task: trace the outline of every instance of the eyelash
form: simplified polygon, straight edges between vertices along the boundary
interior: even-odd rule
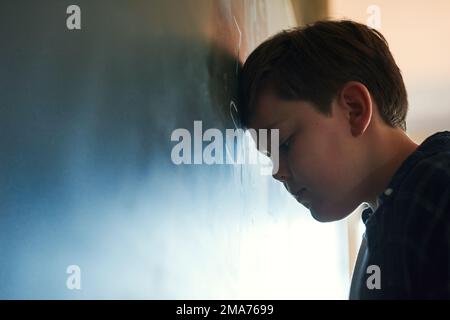
[[[289,137],[289,138],[285,140],[283,144],[280,145],[280,148],[284,148],[284,149],[288,150],[291,142],[291,137]],[[267,151],[266,150],[265,154],[267,157],[271,157],[271,154]]]
[[[280,146],[286,149],[288,149],[290,145],[291,140],[290,136],[289,138],[285,140],[285,142]]]

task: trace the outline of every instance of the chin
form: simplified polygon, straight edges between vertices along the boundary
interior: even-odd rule
[[[343,219],[347,217],[351,212],[351,211],[344,210],[340,210],[335,208],[332,209],[328,208],[328,209],[324,207],[325,208],[311,206],[309,209],[313,218],[317,221],[322,223],[329,222],[338,221]]]

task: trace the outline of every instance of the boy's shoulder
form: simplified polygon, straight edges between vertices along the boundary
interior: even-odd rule
[[[435,134],[426,139],[405,161],[394,175],[388,187],[383,194],[379,196],[379,201],[382,205],[379,213],[374,215],[380,219],[373,219],[385,225],[389,224],[391,228],[408,233],[415,233],[419,230],[423,230],[428,225],[434,225],[438,222],[444,220],[450,225],[450,132],[444,131]]]
[[[425,197],[432,198],[438,194],[444,192],[450,188],[450,131],[444,131],[433,134],[423,141],[417,148],[401,165],[392,177],[385,191],[380,195],[378,200],[382,204],[400,200],[412,200],[417,197]]]
[[[432,200],[447,193],[450,199],[450,132],[444,131],[433,135],[426,139],[409,158],[410,164],[406,164],[406,169],[404,167],[403,180],[401,176],[398,182],[398,191],[403,194],[408,193],[420,197]]]
[[[391,209],[395,211],[399,220],[397,225],[402,229],[408,233],[413,233],[415,238],[422,236],[426,236],[427,232],[436,232],[440,229],[442,235],[447,234],[447,227],[450,227],[450,132],[446,131],[435,134],[424,141],[411,156],[406,160],[411,162],[404,167],[403,177],[400,177],[396,187],[396,195],[393,197]]]
[[[403,204],[406,209],[405,213],[409,220],[421,221],[421,227],[425,227],[425,225],[445,222],[450,225],[450,151],[444,151],[435,153],[425,157],[417,162],[417,163],[405,179],[399,189],[399,204]]]
[[[437,298],[450,298],[450,292],[450,229],[450,132],[446,131],[434,134],[428,138],[407,158],[394,175],[384,193],[379,197],[380,205],[376,211],[366,217],[366,228],[365,237],[368,249],[367,254],[368,260],[367,264],[379,265],[384,277],[384,289],[378,294],[382,297]],[[369,297],[378,293],[366,290],[362,293]]]

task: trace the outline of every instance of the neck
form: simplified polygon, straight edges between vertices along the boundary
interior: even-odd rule
[[[376,141],[375,145],[377,146],[375,149],[370,151],[371,157],[370,166],[371,170],[367,180],[369,183],[363,196],[363,201],[375,206],[377,197],[387,188],[392,177],[409,155],[411,155],[416,149],[419,146],[409,138],[404,131],[398,128],[388,128],[383,130],[375,137]]]

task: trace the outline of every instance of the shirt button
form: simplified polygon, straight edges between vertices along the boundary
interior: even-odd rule
[[[386,196],[390,196],[392,194],[393,190],[392,188],[389,188],[385,190],[384,193]]]

